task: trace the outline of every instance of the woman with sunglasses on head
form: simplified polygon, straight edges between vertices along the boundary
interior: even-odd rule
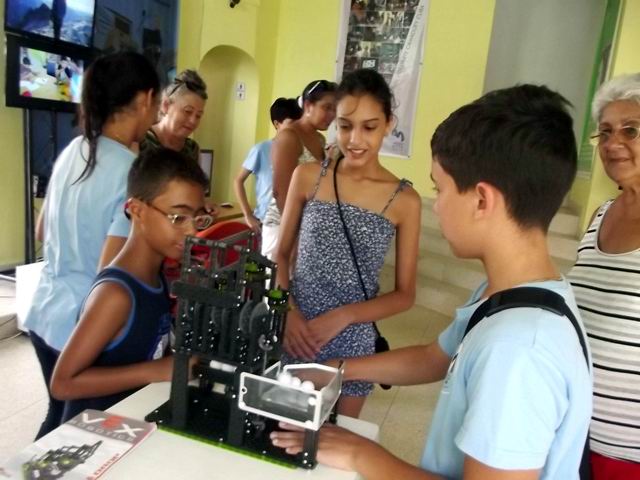
[[[286,289],[290,289],[290,305],[284,338],[285,362],[313,361],[321,363],[334,358],[345,359],[373,354],[378,336],[373,322],[411,308],[415,298],[421,203],[420,198],[408,180],[398,178],[380,164],[379,154],[384,138],[393,129],[392,94],[383,77],[375,71],[363,69],[345,75],[337,90],[337,144],[344,156],[333,161],[328,158],[321,164],[305,164],[297,168],[292,178],[282,222],[282,229],[276,257],[278,265],[277,283]],[[337,412],[357,418],[373,386],[370,382],[348,382],[343,385]],[[395,286],[393,291],[378,296],[380,271],[394,235],[396,239]],[[290,260],[294,251],[298,253],[293,267]]]
[[[271,156],[273,175],[272,187],[273,197],[267,209],[264,219],[262,230],[262,254],[273,260],[279,235],[280,222],[293,172],[299,164],[316,161],[321,162],[325,156],[325,137],[318,132],[327,129],[335,117],[335,93],[337,85],[326,80],[317,80],[308,84],[299,98],[299,104],[303,111],[302,117],[279,130],[273,141],[271,149]]]
[[[176,151],[198,163],[200,148],[196,141],[189,137],[198,127],[203,116],[207,98],[206,84],[196,71],[188,69],[178,74],[172,83],[163,90],[160,108],[160,120],[151,127],[138,147],[141,153],[151,149],[167,148]],[[206,207],[208,212],[215,217],[219,214],[218,206],[208,201]]]
[[[137,53],[128,52],[109,55],[96,59],[87,70],[83,83],[81,106],[81,121],[83,135],[73,140],[60,154],[56,160],[39,222],[44,243],[44,266],[25,323],[42,369],[49,396],[49,410],[37,435],[37,439],[59,426],[65,405],[51,396],[50,381],[54,366],[74,327],[82,301],[88,292],[96,274],[115,257],[125,243],[131,225],[124,214],[127,174],[136,156],[132,149],[134,143],[139,142],[157,118],[160,84],[156,71],[145,57]]]
[[[640,85],[640,73],[615,78],[602,85],[594,97],[591,114],[598,125],[598,131],[592,138],[592,144],[597,147],[606,175],[621,189],[619,195],[600,206],[594,214],[578,249],[577,261],[568,275],[589,338],[593,361],[594,390],[592,419],[590,427],[591,464],[594,480],[616,480],[640,478],[640,376],[639,371],[640,345]]]
[[[160,121],[149,129],[140,145],[141,152],[151,148],[157,148],[164,147],[179,152],[188,157],[198,161],[199,153],[199,147],[196,141],[189,138],[198,127],[203,115],[207,97],[206,84],[197,72],[193,70],[185,70],[178,74],[172,83],[164,89],[160,109]]]

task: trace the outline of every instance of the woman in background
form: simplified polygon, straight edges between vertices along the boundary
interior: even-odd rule
[[[318,132],[327,129],[335,117],[335,93],[337,85],[326,80],[318,80],[308,84],[299,98],[299,104],[303,110],[303,114],[301,118],[280,129],[273,141],[271,149],[271,158],[273,174],[273,181],[272,185],[273,197],[265,215],[262,230],[262,254],[273,260],[279,235],[281,213],[284,207],[293,172],[299,164],[316,161],[321,162],[325,156],[324,150],[325,142],[324,136]]]
[[[195,70],[183,70],[163,92],[160,110],[160,121],[149,129],[140,145],[141,151],[151,148],[165,147],[183,154],[188,157],[198,161],[200,148],[196,141],[189,138],[199,126],[208,97],[205,83]]]

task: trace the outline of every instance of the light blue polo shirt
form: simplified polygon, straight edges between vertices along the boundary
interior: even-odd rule
[[[45,202],[45,226],[44,265],[31,307],[25,321],[25,326],[45,340],[48,345],[57,350],[62,350],[75,325],[79,309],[95,278],[103,245],[107,236],[128,237],[130,223],[124,214],[124,207],[128,172],[135,157],[134,153],[123,145],[106,137],[99,137],[97,147],[97,164],[91,176],[74,184],[83,170],[88,153],[88,143],[78,136],[62,151],[55,163]]]
[[[463,333],[473,312],[483,302],[479,299],[487,285],[482,285],[473,295],[469,303],[458,309],[453,322],[439,337],[439,345],[453,359],[442,388],[421,462],[421,468],[448,478],[462,478],[465,454],[489,466],[500,469],[542,469],[540,479],[576,479],[592,409],[592,379],[574,328],[568,319],[537,308],[508,309],[484,319],[472,329],[461,344]],[[549,289],[561,295],[579,320],[580,318],[570,284],[563,280],[532,283],[526,285]]]
[[[272,140],[268,140],[257,144],[251,149],[243,164],[243,168],[252,172],[256,177],[256,207],[253,214],[259,219],[263,220],[272,197],[272,169],[270,153],[271,152]]]

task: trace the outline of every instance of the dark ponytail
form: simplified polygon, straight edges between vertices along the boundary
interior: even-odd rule
[[[100,57],[95,60],[87,70],[83,82],[81,109],[81,122],[84,136],[89,146],[89,153],[84,170],[74,183],[84,180],[92,174],[96,165],[97,143],[105,124],[112,115],[122,110],[130,104],[139,92],[145,92],[152,90],[156,95],[160,89],[160,83],[159,78],[152,64],[143,55],[133,52],[121,52]]]

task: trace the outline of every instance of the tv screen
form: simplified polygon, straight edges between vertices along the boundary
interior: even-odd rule
[[[44,42],[7,35],[6,105],[8,106],[39,109],[50,109],[75,111],[75,104],[80,103],[81,97],[83,75],[88,63],[88,58],[84,50],[75,50],[71,48],[59,47],[54,47]]]
[[[22,34],[39,36],[57,40],[79,46],[90,47],[92,42],[92,35],[94,18],[95,0],[5,0],[5,30]]]

